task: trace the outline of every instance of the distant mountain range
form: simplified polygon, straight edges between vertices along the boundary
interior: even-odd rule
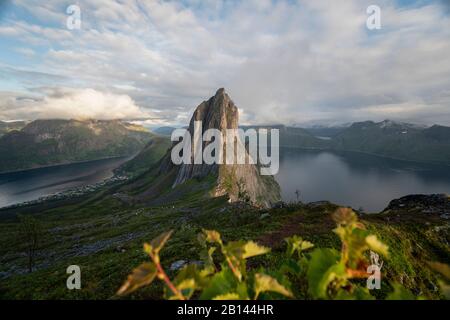
[[[329,147],[335,149],[362,152],[400,159],[424,162],[441,163],[450,165],[450,127],[435,125],[428,127],[423,127],[411,124],[386,120],[378,123],[370,121],[355,123],[343,130],[328,141]]]
[[[142,151],[137,159],[123,166],[122,170],[131,173],[142,172],[148,164],[157,161],[165,152],[170,145],[169,137],[175,128],[166,126],[149,131],[143,127],[118,120],[103,121],[99,120],[37,120],[30,122],[21,121],[9,122],[0,121],[0,172],[13,171],[74,162],[94,160],[108,157],[129,156]],[[450,165],[450,127],[435,125],[429,127],[387,120],[381,122],[368,121],[355,123],[344,126],[328,127],[318,126],[310,128],[291,127],[282,125],[251,126],[253,128],[278,128],[280,132],[280,147],[351,151],[360,152],[398,159],[428,163],[437,163]],[[241,126],[245,129],[250,126]]]
[[[328,126],[330,127],[322,126],[316,126],[304,128],[304,129],[315,136],[320,137],[328,137],[330,138],[335,136],[343,131],[347,128],[351,126],[353,124],[350,124],[346,126]]]
[[[142,127],[117,120],[108,121],[92,120],[36,120],[27,124],[22,128],[18,125],[15,130],[1,122],[4,133],[0,138],[0,172],[20,170],[52,165],[92,160],[111,157],[130,156],[140,151],[155,136]]]
[[[398,159],[428,163],[437,163],[450,165],[450,127],[435,125],[429,127],[386,120],[381,122],[366,121],[362,122],[357,122],[347,126],[331,127],[320,127],[310,128],[288,127],[283,125],[265,126],[253,126],[253,128],[278,128],[280,132],[280,147],[288,147],[322,149],[360,152]]]
[[[173,133],[172,132],[177,128],[168,126],[162,126],[164,127],[159,127],[151,130],[153,133],[165,136],[169,136]]]

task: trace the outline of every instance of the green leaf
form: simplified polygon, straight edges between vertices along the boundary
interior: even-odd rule
[[[195,290],[199,290],[207,284],[207,280],[197,268],[197,264],[189,264],[181,269],[181,270],[174,279],[173,282],[177,289],[181,291],[184,297],[189,298],[194,294]],[[172,291],[166,289],[166,297],[170,299],[176,299]]]
[[[211,247],[209,248],[205,248],[200,254],[201,259],[205,262],[204,268],[201,272],[202,275],[205,276],[212,274],[216,271],[216,268],[212,256],[216,249],[216,247]]]
[[[351,231],[347,232],[346,237],[341,241],[346,244],[347,251],[348,255],[349,265],[353,268],[355,268],[359,261],[364,258],[363,253],[369,249],[368,245],[365,238],[369,235],[367,231],[357,228],[353,228]]]
[[[245,259],[256,256],[265,254],[269,252],[270,252],[270,248],[258,245],[258,244],[252,241],[248,241],[243,247],[243,251],[242,258]]]
[[[258,244],[252,241],[245,242],[243,241],[235,241],[228,243],[222,247],[222,253],[226,256],[227,260],[231,265],[232,271],[239,281],[241,281],[243,276],[245,276],[246,272],[246,263],[245,259],[256,256],[264,254],[270,251],[270,248],[258,245]]]
[[[314,244],[308,241],[303,241],[301,244],[300,250],[303,251],[305,251],[309,249],[314,247]]]
[[[213,298],[213,300],[240,300],[240,298],[238,294],[236,293],[229,293],[225,294],[219,295]]]
[[[307,274],[310,294],[315,298],[328,298],[327,293],[328,285],[338,277],[345,278],[345,266],[338,263],[340,255],[335,249],[316,249],[312,252]]]
[[[140,266],[133,270],[132,274],[130,274],[125,282],[117,292],[118,295],[126,295],[134,291],[143,286],[148,285],[154,280],[157,274],[156,266],[152,263],[144,263],[140,265]]]
[[[292,275],[299,275],[302,271],[302,269],[300,265],[300,262],[297,261],[292,258],[288,258],[288,259],[283,260],[283,263],[279,269],[281,273],[288,273]]]
[[[246,242],[242,241],[235,241],[228,243],[222,247],[222,252],[226,258],[230,269],[239,281],[241,281],[244,274],[246,274],[246,262],[243,257],[245,253],[245,248]]]
[[[247,284],[244,282],[242,282],[237,284],[236,292],[239,296],[241,300],[249,300],[248,290],[247,289]]]
[[[270,248],[258,245],[258,244],[252,241],[247,242],[241,241],[234,241],[227,244],[223,246],[222,251],[223,253],[229,261],[233,265],[234,269],[233,271],[236,277],[241,280],[243,275],[245,275],[246,271],[245,265],[246,265],[245,259],[256,256],[260,255],[265,254],[270,251]]]
[[[365,240],[370,249],[386,257],[388,256],[388,246],[378,240],[377,236],[373,235],[368,235]]]
[[[185,279],[180,282],[176,287],[182,294],[186,299],[190,299],[190,298],[194,292],[196,290],[197,286],[195,279],[191,278],[187,279]],[[169,298],[172,300],[178,299],[178,297],[174,295]]]
[[[296,235],[293,236],[285,239],[285,240],[287,244],[287,254],[290,258],[296,251],[299,255],[302,251],[305,251],[315,246],[311,242],[307,241],[305,241],[300,237]]]
[[[220,272],[216,273],[211,279],[208,284],[204,289],[200,297],[201,300],[209,300],[215,297],[232,292],[236,292],[237,281],[231,270],[227,268],[223,268]]]
[[[204,229],[203,231],[206,237],[206,241],[207,241],[211,243],[217,243],[221,245],[222,245],[222,242],[220,233],[214,230],[206,230]]]
[[[165,244],[169,239],[171,236],[173,232],[173,230],[168,231],[160,235],[151,241],[150,245],[152,248],[154,253],[157,254],[158,254]]]
[[[284,296],[292,298],[293,296],[292,292],[279,283],[276,279],[271,277],[265,274],[257,273],[256,272],[254,281],[255,299],[257,299],[260,293],[263,292],[269,291],[278,293],[284,295]]]

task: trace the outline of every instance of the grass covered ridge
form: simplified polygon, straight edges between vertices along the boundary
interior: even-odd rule
[[[226,241],[254,241],[260,245],[270,247],[271,251],[262,257],[255,257],[246,264],[250,273],[263,268],[277,271],[286,260],[286,243],[284,239],[296,235],[320,248],[341,249],[339,237],[332,231],[337,227],[331,216],[338,206],[327,203],[305,205],[294,204],[281,208],[261,210],[240,204],[230,205],[225,198],[205,198],[197,187],[202,181],[192,181],[187,190],[182,190],[180,198],[169,205],[153,204],[127,204],[114,197],[112,191],[107,191],[102,195],[54,208],[35,208],[33,215],[43,226],[44,232],[37,251],[35,271],[29,275],[26,271],[27,260],[24,254],[25,247],[19,234],[19,224],[16,218],[6,215],[0,223],[0,277],[0,297],[16,299],[107,299],[115,297],[116,292],[131,271],[147,259],[142,249],[142,244],[169,230],[175,230],[174,234],[161,253],[161,260],[170,278],[177,273],[169,268],[173,262],[181,260],[194,263],[201,260],[202,247],[196,237],[204,230],[218,230]],[[448,244],[448,222],[438,216],[424,213],[391,212],[386,214],[366,215],[358,217],[368,230],[389,246],[389,258],[384,258],[382,273],[387,281],[382,281],[381,290],[374,290],[370,293],[377,298],[385,298],[394,290],[390,283],[400,283],[415,295],[430,299],[443,298],[439,283],[439,275],[430,268],[428,263],[435,261],[450,264]],[[70,291],[66,287],[66,268],[73,264],[81,266],[83,289]],[[126,298],[139,299],[161,299],[163,290],[163,283],[157,283],[133,293]],[[301,299],[312,299],[306,280],[301,278],[291,280],[291,289],[295,297]]]

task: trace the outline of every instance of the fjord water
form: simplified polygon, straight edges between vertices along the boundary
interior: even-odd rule
[[[446,166],[430,165],[394,160],[375,156],[348,152],[341,152],[319,151],[300,149],[281,149],[280,154],[280,169],[276,179],[281,186],[283,201],[296,201],[295,191],[299,189],[301,201],[306,202],[327,200],[334,203],[352,207],[356,209],[362,208],[367,212],[378,212],[384,209],[392,199],[411,194],[450,193],[450,167]],[[113,176],[113,170],[125,162],[128,158],[117,158],[37,169],[13,173],[0,174],[0,207],[37,199],[40,197],[78,187],[96,183]]]
[[[2,207],[37,199],[41,197],[79,187],[97,183],[114,176],[112,171],[130,158],[113,158],[72,164],[49,167],[10,173],[0,174],[0,207]]]
[[[280,154],[280,169],[276,179],[281,187],[283,201],[297,201],[296,190],[300,192],[300,201],[307,202],[327,200],[340,205],[349,206],[358,209],[362,208],[366,212],[378,212],[383,210],[388,204],[390,200],[410,194],[450,193],[450,166],[445,166],[421,164],[384,158],[370,155],[350,152],[337,152],[297,149],[281,149]]]

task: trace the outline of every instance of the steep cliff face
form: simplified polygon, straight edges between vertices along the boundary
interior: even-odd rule
[[[171,161],[170,155],[171,149],[166,156],[160,168],[161,173],[166,173],[174,169],[177,171],[173,186],[173,188],[193,178],[201,179],[211,175],[217,180],[214,188],[211,192],[213,197],[227,195],[231,201],[240,201],[244,200],[260,206],[267,207],[280,200],[280,190],[279,186],[272,176],[261,176],[257,165],[249,164],[194,164],[194,146],[192,145],[191,164],[182,164],[176,167]],[[194,137],[194,127],[195,121],[202,121],[202,134],[209,129],[217,129],[221,131],[223,143],[223,155],[225,160],[226,151],[226,129],[238,129],[239,116],[238,109],[222,87],[207,101],[202,102],[196,109],[191,119],[188,130],[191,136]],[[202,151],[207,145],[212,142],[202,142]],[[238,140],[235,142],[242,145],[242,141]],[[245,158],[249,157],[246,150]]]

